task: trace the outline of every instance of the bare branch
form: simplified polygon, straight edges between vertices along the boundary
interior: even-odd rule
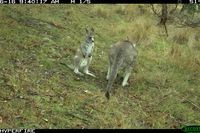
[[[200,21],[192,21],[191,19],[183,17],[184,16],[180,17],[182,16],[174,16],[178,19],[177,23],[178,27],[177,25],[178,28],[188,27],[195,28],[200,27]],[[186,19],[183,19],[184,18]]]
[[[178,6],[178,4],[176,4],[175,8],[170,11],[169,13],[171,14],[175,12]]]
[[[149,4],[151,5],[151,8],[155,15],[157,15],[159,18],[160,16],[161,15],[156,12],[153,4]]]
[[[187,102],[191,104],[195,107],[200,110],[200,107],[198,105],[187,99],[183,99],[183,102]]]

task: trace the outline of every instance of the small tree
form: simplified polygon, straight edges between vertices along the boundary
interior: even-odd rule
[[[168,33],[166,24],[168,17],[168,9],[167,4],[162,4],[161,7],[161,13],[157,13],[157,11],[155,9],[153,4],[151,4],[152,10],[159,18],[160,16],[160,23],[159,21],[158,25],[163,25],[164,26],[166,35],[168,36]]]

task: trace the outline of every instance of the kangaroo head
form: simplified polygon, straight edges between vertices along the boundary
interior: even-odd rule
[[[92,28],[90,29],[86,28],[86,42],[90,43],[94,43],[94,29]]]

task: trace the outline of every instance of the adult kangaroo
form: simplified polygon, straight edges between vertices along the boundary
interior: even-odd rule
[[[107,74],[106,78],[108,81],[106,89],[106,91],[105,95],[108,100],[110,97],[110,93],[112,93],[112,86],[115,79],[117,75],[119,70],[124,70],[124,75],[123,79],[122,86],[124,86],[128,85],[128,79],[135,64],[137,55],[137,51],[134,44],[128,40],[123,40],[125,41],[120,41],[111,46],[109,53],[109,65]]]

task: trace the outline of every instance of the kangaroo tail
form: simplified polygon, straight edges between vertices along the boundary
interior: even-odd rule
[[[111,72],[109,76],[108,82],[105,95],[108,100],[110,98],[110,94],[112,87],[114,81],[117,75],[118,70],[120,62],[122,58],[121,56],[121,52],[119,51],[116,56],[115,55],[114,61],[111,67]]]
[[[62,62],[59,64],[66,66],[71,69],[73,70],[74,69],[74,65],[70,64],[66,64]]]

